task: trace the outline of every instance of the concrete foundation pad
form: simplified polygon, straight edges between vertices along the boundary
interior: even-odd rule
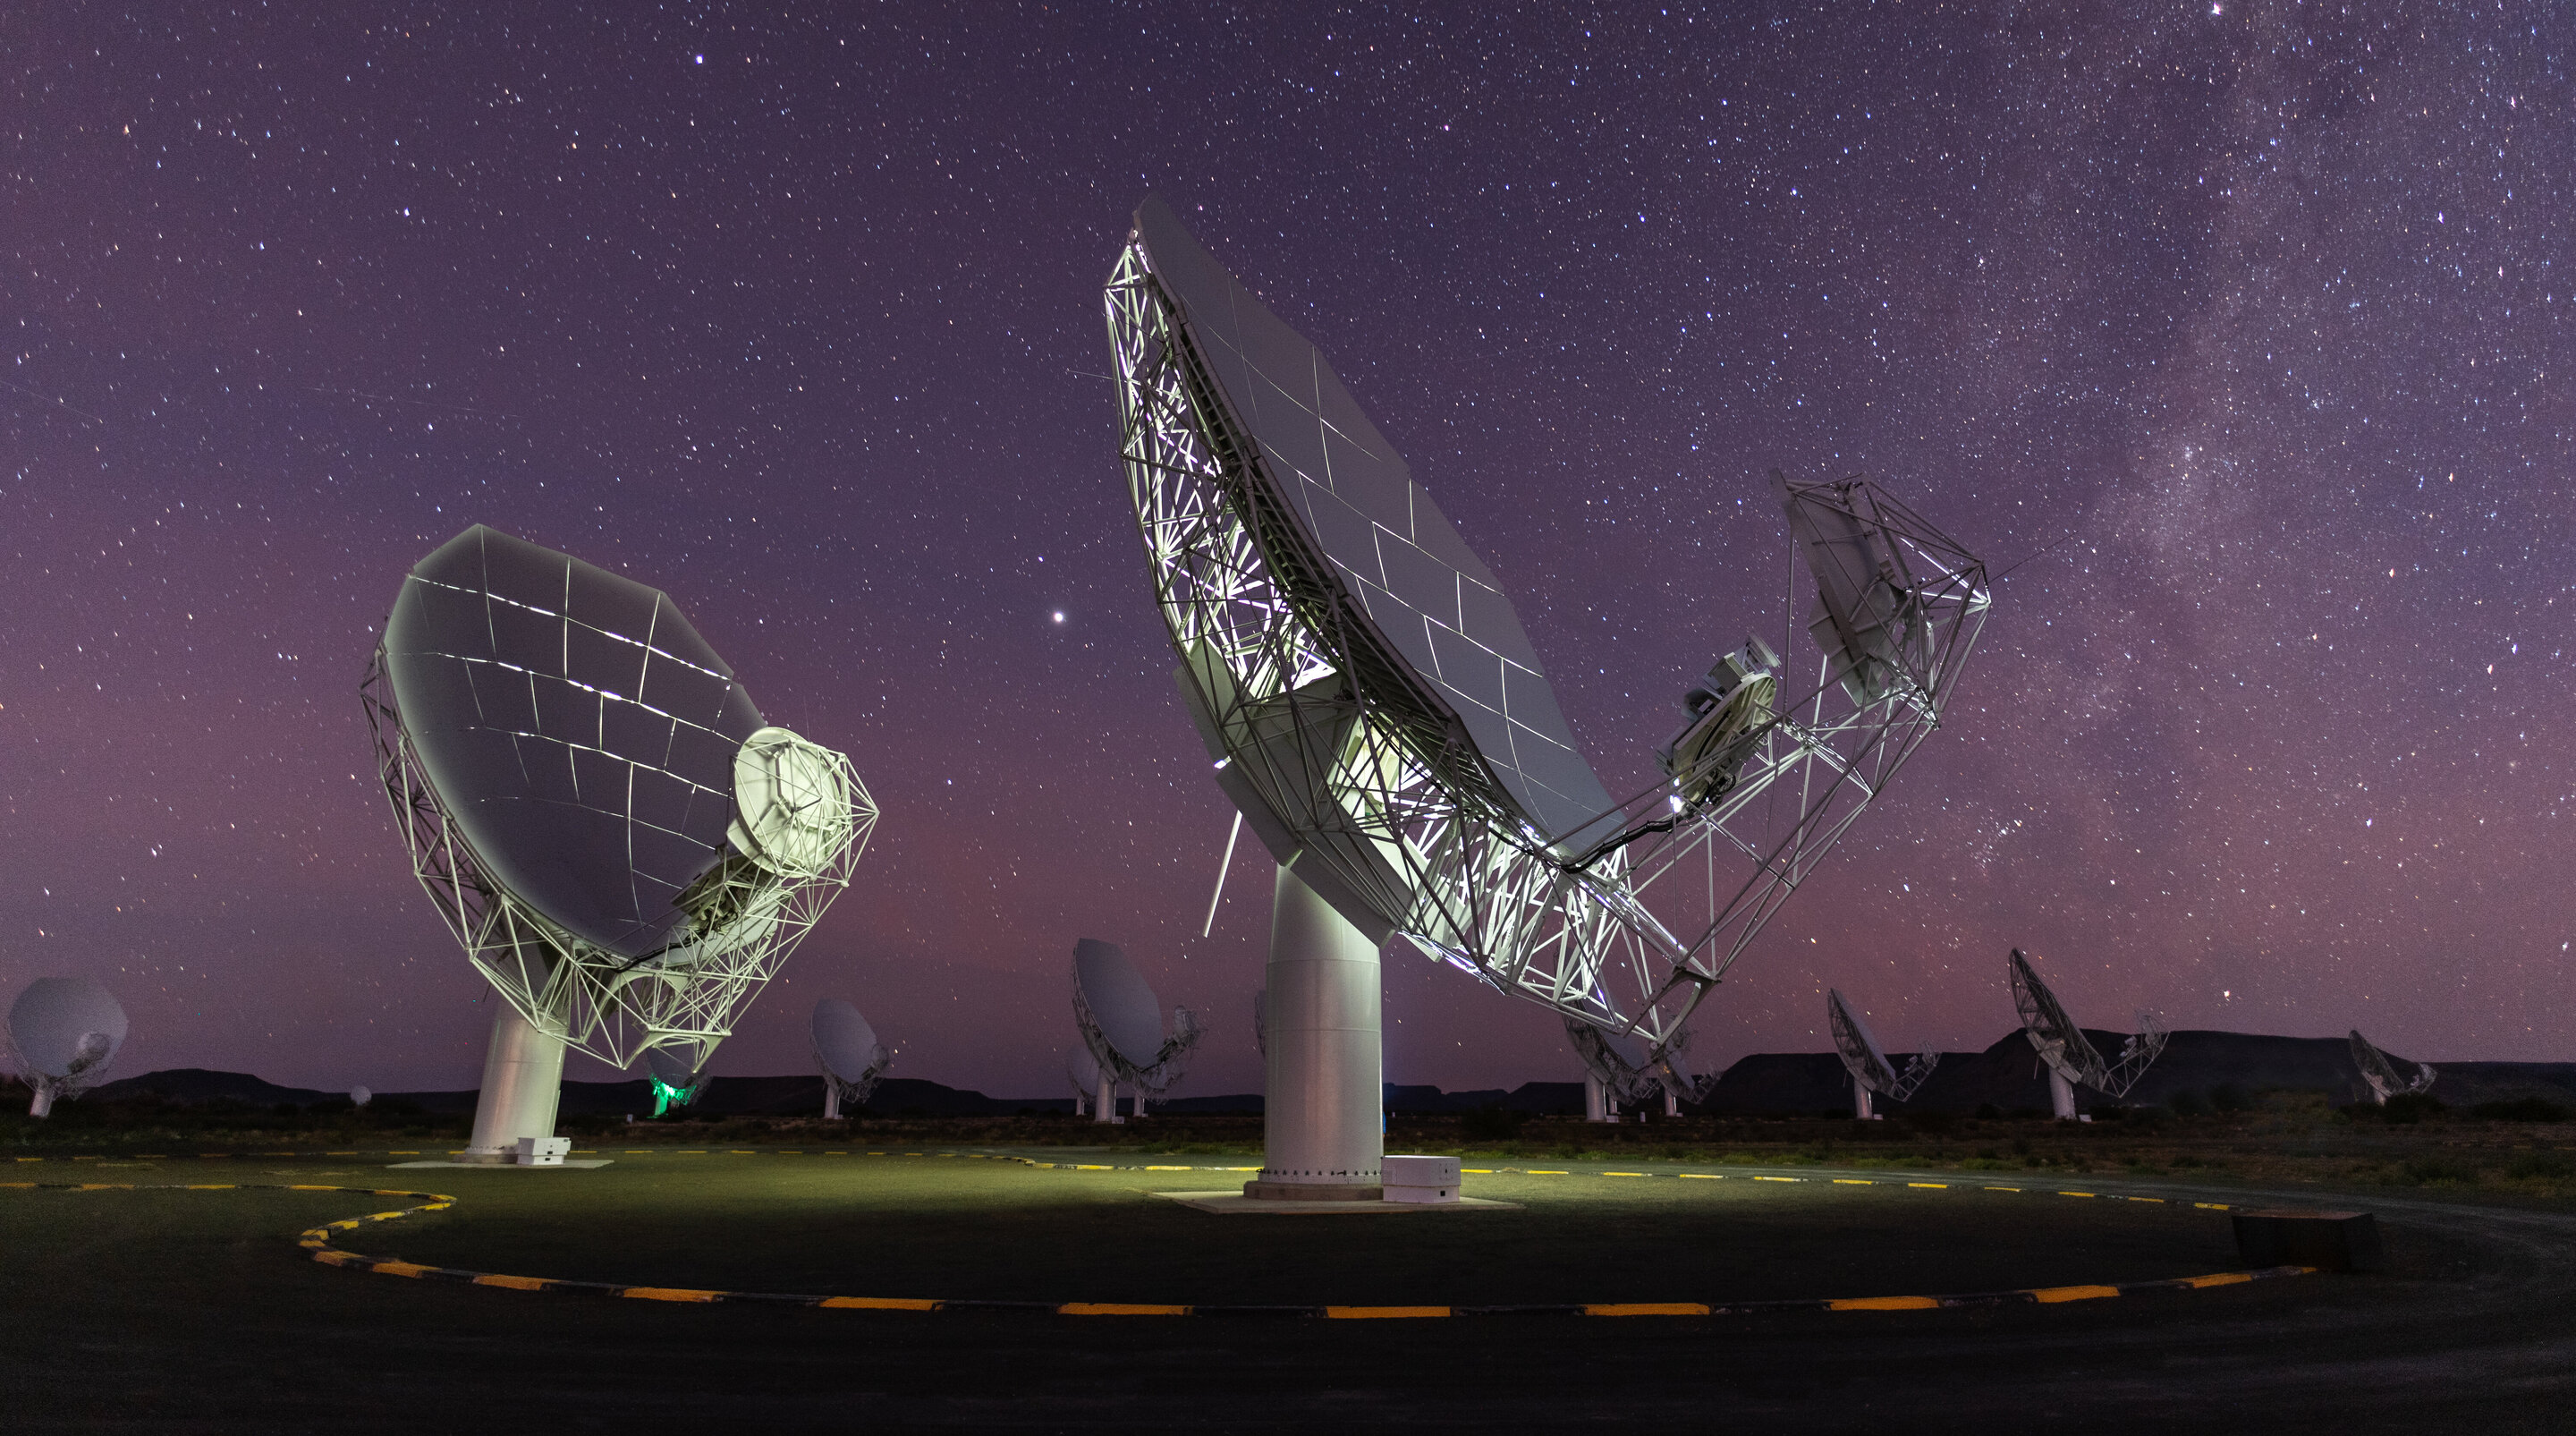
[[[438,1168],[492,1170],[547,1170],[569,1168],[593,1169],[611,1165],[614,1159],[567,1159],[558,1164],[545,1167],[519,1165],[513,1162],[446,1160],[423,1160],[389,1164],[391,1169],[427,1169]]]
[[[1217,1214],[1336,1215],[1511,1210],[1521,1210],[1521,1204],[1469,1197],[1437,1203],[1374,1201],[1324,1201],[1308,1202],[1251,1198],[1235,1191],[1155,1192],[1152,1194],[1194,1209]]]

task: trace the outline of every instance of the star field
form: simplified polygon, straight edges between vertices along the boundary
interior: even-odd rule
[[[815,18],[738,5],[484,15],[437,5],[31,12],[7,21],[0,333],[0,989],[49,973],[99,976],[135,1018],[119,1074],[196,1064],[321,1086],[470,1086],[491,1007],[407,873],[354,691],[403,571],[479,521],[666,588],[775,720],[851,754],[885,813],[857,882],[716,1059],[717,1072],[801,1071],[812,1001],[853,999],[916,1075],[1011,1096],[1058,1093],[1073,940],[1106,937],[1215,1028],[1183,1094],[1257,1088],[1249,1009],[1267,936],[1268,878],[1239,860],[1212,938],[1197,936],[1230,816],[1176,699],[1119,472],[1098,290],[1139,198],[1161,193],[1225,264],[1320,347],[1506,586],[1608,786],[1642,785],[1686,681],[1753,630],[1779,642],[1788,541],[1761,475],[1867,471],[2009,575],[1954,717],[1779,918],[1699,1020],[1699,1061],[1825,1046],[1822,989],[1841,986],[1894,1048],[1983,1046],[2012,1025],[2002,954],[2028,947],[2083,1020],[2337,1036],[2352,1025],[2411,1059],[2565,1059],[2571,1047],[2568,709],[2576,138],[2567,17],[2547,5],[2230,4],[2087,13],[1928,5],[1508,11],[894,5]],[[1388,1079],[1458,1088],[1575,1075],[1552,1018],[1401,954],[1388,967]]]

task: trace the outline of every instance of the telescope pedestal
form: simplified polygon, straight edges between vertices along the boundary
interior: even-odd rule
[[[2052,1067],[2049,1071],[2049,1078],[2053,1115],[2056,1120],[2073,1121],[2078,1117],[2074,1087],[2065,1075]]]
[[[1381,984],[1378,947],[1284,865],[1277,870],[1266,1002],[1265,1166],[1243,1189],[1247,1198],[1298,1201],[1377,1201],[1382,1197],[1381,1164],[1384,1143]]]
[[[513,1160],[521,1137],[550,1138],[555,1135],[565,1051],[562,1039],[545,1034],[504,1003],[493,1024],[471,1140],[461,1159],[467,1162],[506,1163]]]

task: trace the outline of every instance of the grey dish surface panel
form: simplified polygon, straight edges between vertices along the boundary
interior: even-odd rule
[[[1579,749],[1510,600],[1348,391],[1319,350],[1272,313],[1204,249],[1160,200],[1149,198],[1134,216],[1152,271],[1176,299],[1240,421],[1250,430],[1269,474],[1341,581],[1415,672],[1457,712],[1488,765],[1541,831],[1566,835],[1612,808],[1612,799]]]
[[[818,1057],[831,1075],[845,1081],[856,1081],[870,1067],[878,1041],[869,1024],[854,1005],[843,999],[829,998],[818,1001],[811,1017],[811,1035]]]
[[[661,591],[479,524],[434,551],[407,576],[387,624],[385,662],[401,720],[441,805],[490,877],[565,931],[622,957],[643,957],[685,935],[686,916],[674,901],[723,857],[733,805],[732,767],[737,749],[764,719],[722,660]]]
[[[22,1058],[49,1079],[66,1077],[79,1052],[80,1039],[93,1031],[107,1036],[111,1058],[128,1033],[128,1019],[121,1007],[102,985],[92,979],[49,977],[32,980],[13,1002],[9,1014],[8,1037]]]
[[[1139,1067],[1150,1066],[1159,1058],[1163,1041],[1163,1021],[1155,995],[1120,947],[1088,937],[1076,942],[1075,975],[1085,1001],[1103,1036],[1120,1055]]]

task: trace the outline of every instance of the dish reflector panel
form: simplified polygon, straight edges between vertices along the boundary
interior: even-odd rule
[[[1899,1080],[1896,1071],[1862,1018],[1836,989],[1829,989],[1829,1019],[1839,1054],[1853,1077],[1874,1093],[1889,1094]]]
[[[128,1033],[128,1019],[115,999],[96,981],[85,978],[40,978],[30,982],[13,1003],[9,1017],[9,1038],[29,1077],[59,1080],[96,1072],[110,1062]]]
[[[846,1083],[855,1083],[868,1075],[882,1049],[871,1027],[853,1004],[841,999],[829,998],[817,1002],[810,1021],[814,1050],[832,1076]]]
[[[663,592],[478,524],[431,553],[406,578],[387,623],[383,657],[405,728],[436,794],[489,876],[565,931],[622,957],[643,957],[681,936],[690,919],[676,900],[714,867],[727,851],[739,752],[764,726],[761,713],[721,659]],[[794,767],[778,776],[758,841],[779,843],[786,863],[810,858],[810,842],[794,816],[811,776]]]
[[[1153,992],[1119,946],[1088,938],[1079,940],[1075,950],[1075,981],[1102,1035],[1119,1054],[1139,1069],[1151,1067],[1159,1060],[1164,1041],[1163,1021]]]
[[[1486,767],[1542,834],[1567,834],[1615,806],[1575,741],[1511,602],[1316,348],[1271,312],[1205,250],[1160,200],[1150,198],[1135,212],[1136,231],[1152,270],[1178,303],[1235,416],[1259,449],[1257,470],[1284,505],[1288,523],[1265,538],[1302,549],[1308,574],[1357,600],[1354,661],[1364,668],[1391,646],[1417,684],[1461,721]]]

